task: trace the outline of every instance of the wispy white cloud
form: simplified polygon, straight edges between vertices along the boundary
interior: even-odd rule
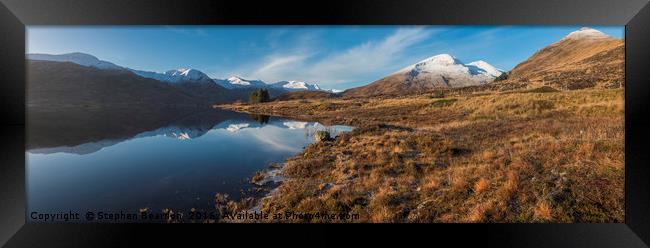
[[[296,153],[300,151],[300,146],[296,146],[291,144],[292,140],[288,140],[283,136],[284,132],[280,129],[276,127],[266,126],[265,127],[252,129],[247,129],[243,130],[248,135],[252,138],[256,139],[260,144],[264,144],[262,147],[266,149],[271,149],[279,151],[283,151],[287,152]]]
[[[265,78],[273,78],[281,76],[286,72],[283,71],[290,69],[292,65],[301,64],[310,56],[306,54],[296,54],[294,55],[276,56],[272,56],[268,57],[266,62],[259,68],[254,72],[253,76],[261,76]]]
[[[378,42],[368,42],[352,48],[339,54],[335,54],[324,59],[316,63],[308,69],[309,77],[325,83],[338,83],[355,80],[356,78],[363,77],[378,71],[385,71],[395,67],[401,60],[404,52],[410,47],[426,39],[430,34],[426,29],[418,28],[412,28],[410,29],[400,29],[384,39]]]
[[[314,58],[318,51],[317,46],[312,45],[312,41],[317,39],[308,36],[301,39],[293,50],[283,54],[274,54],[266,57],[256,68],[251,76],[268,81],[291,80],[301,80],[320,83],[326,85],[352,81],[374,74],[403,66],[404,55],[408,48],[426,39],[431,35],[431,31],[420,27],[413,28],[401,28],[383,39],[366,42],[342,51],[323,56],[318,58]]]
[[[286,78],[290,74],[295,73],[295,69],[304,66],[306,60],[318,53],[319,40],[319,33],[315,31],[304,31],[297,35],[288,29],[277,29],[267,35],[266,40],[270,53],[266,55],[238,65],[230,68],[225,68],[221,65],[215,66],[215,69],[208,71],[209,75],[219,75],[220,77],[239,76],[249,79],[260,79],[270,83],[283,80],[290,80],[293,78]]]

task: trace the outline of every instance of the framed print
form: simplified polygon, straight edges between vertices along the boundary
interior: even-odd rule
[[[526,2],[516,1],[388,1],[266,2],[257,4],[229,1],[37,1],[3,1],[0,45],[3,129],[2,170],[2,242],[11,247],[127,246],[173,235],[188,237],[215,234],[268,243],[271,237],[312,240],[326,237],[333,244],[341,235],[354,239],[387,236],[456,240],[455,235],[471,236],[460,241],[502,247],[647,247],[649,232],[646,136],[647,51],[650,9],[643,0],[620,3],[613,1]]]

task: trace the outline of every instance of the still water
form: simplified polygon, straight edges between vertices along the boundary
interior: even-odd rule
[[[52,135],[56,140],[37,137],[28,143],[26,154],[28,212],[85,211],[131,211],[146,208],[156,211],[166,208],[187,210],[191,208],[204,209],[213,208],[215,193],[227,193],[235,199],[243,196],[244,192],[254,186],[247,180],[258,171],[268,168],[272,163],[280,163],[303,150],[305,146],[313,142],[313,133],[318,130],[329,130],[333,135],[352,130],[346,126],[324,126],[316,122],[306,122],[267,116],[254,116],[226,111],[216,110],[206,113],[199,113],[147,130],[131,134],[127,132],[115,135],[94,135],[77,134],[76,128],[59,129],[67,135]],[[45,133],[32,132],[43,137],[57,129],[48,129]],[[38,146],[39,141],[49,146]],[[94,139],[85,139],[90,135]]]

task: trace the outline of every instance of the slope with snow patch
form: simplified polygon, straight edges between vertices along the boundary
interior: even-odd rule
[[[292,91],[317,90],[323,90],[316,84],[312,84],[301,81],[296,81],[292,80],[290,81],[282,81],[272,84],[272,87],[281,88],[288,91]]]
[[[138,75],[142,77],[154,79],[161,81],[170,83],[189,82],[211,82],[213,81],[209,76],[202,72],[198,70],[194,69],[182,68],[178,68],[180,69],[170,70],[163,73],[146,71],[129,69],[129,70]]]
[[[260,80],[255,80],[245,79],[239,76],[233,76],[226,79],[214,79],[215,82],[220,85],[224,87],[229,89],[244,88],[264,88],[268,86],[269,85]]]

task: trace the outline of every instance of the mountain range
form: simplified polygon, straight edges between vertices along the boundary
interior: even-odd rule
[[[346,90],[343,95],[347,97],[365,97],[379,95],[395,95],[427,92],[437,88],[460,88],[468,86],[484,86],[503,90],[528,87],[537,87],[545,85],[567,90],[594,87],[608,88],[621,87],[624,82],[624,41],[607,35],[597,30],[585,27],[570,33],[560,40],[543,48],[508,72],[498,69],[486,62],[481,60],[465,64],[450,54],[440,54],[421,61],[364,86]]]
[[[466,63],[449,54],[438,54],[408,66],[369,84],[342,92],[322,89],[318,84],[289,80],[272,83],[235,76],[224,79],[212,78],[198,69],[182,68],[159,72],[143,71],[120,66],[85,53],[73,53],[57,55],[45,54],[27,54],[28,64],[28,104],[73,104],[92,105],[101,102],[105,104],[117,104],[142,103],[166,105],[176,103],[183,105],[205,105],[246,100],[251,91],[261,88],[268,89],[272,98],[285,94],[293,93],[285,99],[296,99],[342,95],[346,97],[365,97],[379,95],[395,95],[427,92],[438,88],[489,87],[500,89],[510,89],[548,85],[561,89],[578,89],[590,87],[612,88],[623,86],[624,42],[591,28],[582,28],[569,34],[560,40],[543,48],[508,72],[503,71],[482,60]],[[308,92],[325,92],[330,94],[313,94]]]
[[[179,90],[174,86],[152,79],[141,77],[129,71],[110,69],[99,69],[95,67],[90,67],[68,62],[58,62],[35,60],[29,60],[27,64],[27,107],[37,106],[41,108],[68,107],[80,107],[95,108],[104,106],[121,107],[130,107],[134,108],[156,106],[197,106],[202,103],[194,97]]]
[[[123,67],[107,61],[101,60],[96,57],[89,54],[81,53],[72,53],[55,55],[49,54],[27,54],[27,59],[32,60],[62,62],[69,62],[84,66],[92,67],[105,70],[123,70],[130,71],[139,76],[169,83],[186,83],[190,82],[197,83],[215,83],[227,89],[256,88],[275,88],[288,91],[315,90],[329,91],[321,88],[316,84],[308,83],[300,81],[282,81],[270,84],[260,80],[255,80],[245,79],[239,76],[235,76],[225,79],[221,79],[211,78],[200,70],[188,68],[180,68],[166,71],[162,73],[149,71],[139,70]]]
[[[41,54],[27,54],[28,66],[28,105],[49,106],[47,107],[76,105],[87,106],[114,106],[128,104],[134,104],[150,106],[176,104],[185,106],[192,105],[210,106],[212,104],[245,101],[252,91],[261,88],[267,88],[271,97],[276,97],[288,92],[305,91],[324,91],[318,85],[295,81],[284,81],[268,84],[260,80],[250,80],[235,76],[225,79],[214,79],[199,70],[188,68],[181,68],[167,71],[163,73],[133,69],[117,65],[88,54],[80,53],[70,53],[61,55]]]

